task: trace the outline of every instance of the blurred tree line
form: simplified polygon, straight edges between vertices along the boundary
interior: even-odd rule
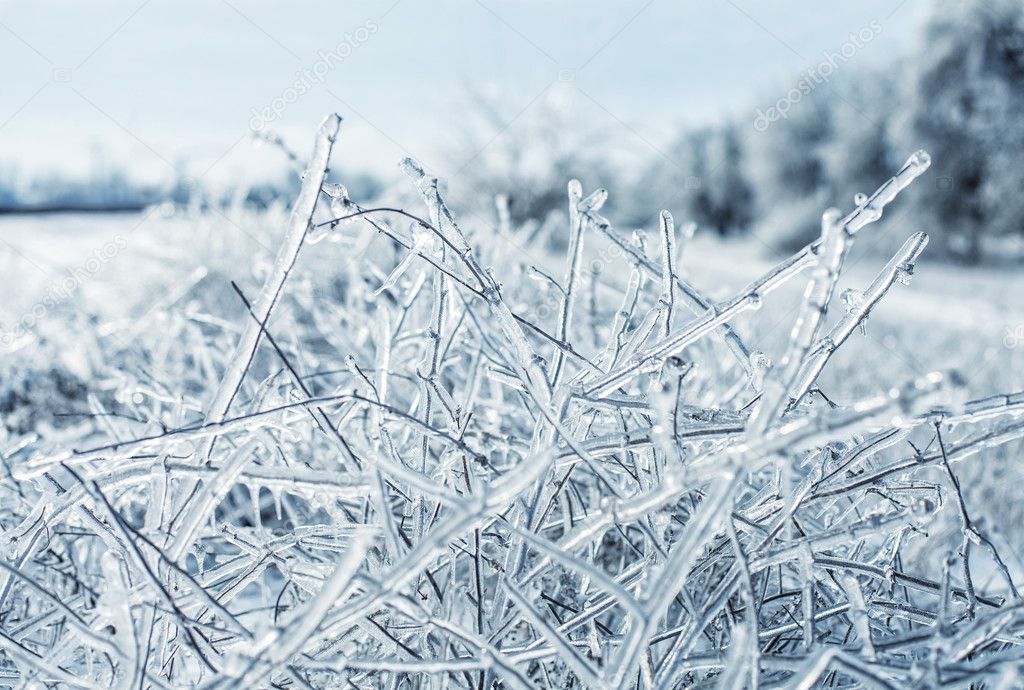
[[[667,155],[657,156],[633,183],[632,221],[645,224],[660,207],[722,234],[753,232],[782,251],[801,246],[819,233],[821,211],[828,206],[850,209],[854,193],[871,193],[918,147],[932,154],[933,166],[927,177],[913,187],[893,212],[930,233],[941,254],[969,264],[1019,247],[1024,236],[1024,4],[1019,0],[940,0],[935,3],[913,54],[883,71],[859,72],[850,64],[840,78],[818,84],[773,121],[737,122],[681,133]]]

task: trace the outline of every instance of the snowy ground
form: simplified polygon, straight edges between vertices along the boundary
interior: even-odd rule
[[[76,335],[97,317],[122,343],[131,337],[131,323],[144,313],[168,306],[243,325],[246,317],[228,281],[254,292],[285,226],[285,208],[261,216],[220,212],[197,216],[169,214],[156,209],[144,214],[22,216],[0,219],[0,267],[7,287],[0,311],[5,332],[54,294],[67,296],[32,322],[32,332],[54,342],[64,364],[75,371],[89,355]],[[1024,270],[958,267],[929,260],[926,248],[910,285],[897,285],[873,313],[864,334],[855,336],[838,351],[821,378],[823,391],[839,401],[850,401],[931,371],[957,369],[965,378],[969,395],[976,397],[1024,389]],[[723,241],[699,233],[683,252],[682,269],[693,283],[715,299],[725,300],[784,257],[753,238]],[[750,344],[776,358],[787,340],[805,282],[797,279],[767,296],[762,312],[741,314],[733,323]],[[350,249],[324,242],[305,252],[300,264],[302,279],[326,290],[339,261],[350,258]],[[867,286],[887,257],[866,251],[874,240],[869,226],[851,256],[838,290]],[[536,247],[526,247],[520,237],[502,236],[509,259],[543,267],[552,275],[562,275],[561,260]],[[601,279],[619,291],[628,277],[628,266],[615,260],[605,263]],[[588,253],[591,260],[605,256],[602,242],[592,241]],[[466,226],[480,232],[495,232],[479,217]],[[69,274],[78,276],[70,291],[59,292]],[[91,258],[103,256],[104,248],[117,250],[108,260],[90,263]],[[511,265],[495,267],[499,275],[507,274]],[[24,338],[14,346],[33,347]]]
[[[254,297],[286,226],[286,208],[259,214],[244,211],[197,214],[156,209],[144,215],[38,216],[0,219],[0,267],[6,290],[0,313],[4,336],[15,332],[19,337],[5,350],[0,368],[0,402],[10,411],[3,420],[12,433],[0,426],[0,439],[15,457],[23,444],[76,448],[75,462],[87,463],[76,449],[99,447],[101,456],[108,454],[103,445],[113,440],[144,439],[162,429],[180,429],[203,419],[203,411],[209,409],[209,395],[223,376],[227,359],[248,317],[230,285],[234,280],[250,298]],[[1024,370],[1024,308],[1017,297],[1024,288],[1024,271],[965,270],[929,261],[926,252],[909,284],[896,284],[867,322],[867,331],[853,336],[830,361],[819,383],[820,390],[844,410],[869,409],[874,405],[901,407],[921,389],[904,388],[899,398],[875,395],[897,386],[935,370],[958,369],[964,375],[970,397],[1024,389],[1019,372]],[[293,376],[309,383],[315,393],[347,391],[361,361],[373,378],[392,369],[373,369],[381,354],[368,352],[381,318],[388,333],[388,305],[400,305],[395,296],[418,295],[419,301],[402,335],[388,339],[388,361],[397,374],[385,375],[381,389],[387,391],[387,380],[395,378],[387,401],[421,390],[407,383],[423,378],[421,342],[431,343],[433,310],[425,307],[433,288],[422,290],[423,276],[403,275],[394,293],[370,297],[403,255],[368,231],[360,242],[356,226],[341,226],[335,234],[342,242],[319,242],[304,249],[288,283],[285,297],[269,326],[294,360]],[[228,495],[208,525],[202,516],[192,527],[205,529],[195,564],[198,573],[231,566],[231,559],[245,558],[219,542],[231,531],[220,532],[220,524],[237,525],[257,541],[271,534],[294,534],[296,526],[315,519],[317,529],[349,529],[340,513],[324,516],[314,511],[333,507],[331,501],[323,502],[324,478],[361,481],[362,474],[339,473],[337,452],[301,413],[271,430],[254,428],[263,438],[272,433],[280,435],[252,466],[252,471],[270,473],[263,489],[258,481]],[[794,526],[820,528],[820,539],[831,539],[829,530],[864,530],[865,536],[846,556],[869,559],[872,552],[889,559],[887,550],[865,545],[890,533],[880,520],[912,520],[907,544],[900,555],[899,569],[916,578],[927,576],[930,584],[921,598],[922,605],[932,606],[943,555],[956,549],[962,534],[955,502],[943,499],[940,510],[936,501],[911,499],[914,495],[939,496],[931,489],[949,480],[933,465],[917,467],[924,459],[917,447],[928,453],[930,426],[917,441],[908,468],[898,471],[913,478],[909,483],[896,480],[865,489],[847,505],[830,501],[802,507]],[[477,390],[473,395],[497,396],[468,419],[474,425],[465,438],[473,444],[500,439],[480,466],[480,472],[495,473],[492,484],[518,486],[520,472],[507,470],[524,464],[505,466],[535,434],[513,418],[519,409],[516,397],[505,395],[500,370],[484,384],[476,385],[470,373],[477,371],[484,344],[474,340],[475,329],[451,323],[451,340],[436,339],[462,351],[454,358],[447,358],[446,376],[459,382],[442,407],[458,417],[467,390]],[[1018,438],[956,464],[964,501],[1015,574],[1024,571],[1024,537],[1013,528],[1024,516],[1014,491],[1020,479]],[[700,235],[685,247],[680,269],[692,283],[721,304],[781,259],[754,238],[726,242]],[[742,413],[734,409],[751,396],[743,374],[728,356],[716,357],[718,346],[709,338],[679,352],[684,359],[692,359],[697,372],[687,375],[683,423],[689,433],[721,415],[727,421]],[[522,262],[535,265],[550,275],[562,276],[561,261],[513,231],[501,236],[497,247],[480,242],[506,297],[518,313],[530,315],[543,328],[555,333],[556,313],[541,311],[552,301],[544,280],[533,282],[517,265]],[[629,264],[594,236],[587,246],[584,266],[600,265],[600,283],[593,302],[603,305],[586,315],[588,295],[581,295],[573,343],[584,356],[593,356],[599,330],[609,330],[602,319],[612,320],[630,271]],[[787,340],[806,279],[797,279],[768,295],[759,311],[741,313],[732,323],[752,348],[763,350],[776,361]],[[258,603],[275,601],[288,587],[291,564],[280,574],[268,571],[258,591],[249,588],[232,603],[242,621],[258,633],[271,624],[258,613],[275,609]],[[265,361],[246,389],[244,405],[258,410],[291,401],[289,389],[273,371],[281,367],[275,360],[268,367]],[[873,240],[870,227],[863,232],[840,282],[839,291],[865,287],[888,258],[868,251]],[[587,520],[600,520],[599,500],[604,484],[584,479],[573,495],[585,490],[591,498],[559,499],[562,517],[545,524],[544,531],[554,535],[563,523],[575,531],[574,503],[578,501]],[[118,498],[145,529],[165,524],[163,503],[151,501],[148,483],[119,493]],[[976,549],[971,572],[980,593],[999,592],[1002,585],[1000,571]],[[275,477],[305,472],[292,463],[297,458],[308,459],[310,472],[328,467],[329,473],[317,476],[316,492],[296,480],[282,490]],[[630,561],[625,547],[602,538],[599,553],[604,568],[625,568]],[[123,475],[125,482],[134,482],[134,466],[114,469],[123,459],[103,459],[102,467],[92,467],[103,482]],[[453,582],[468,582],[469,548],[450,550]],[[780,486],[750,484],[750,499],[774,505],[777,490],[797,490],[780,479]],[[417,570],[405,565],[399,550],[379,563],[381,568],[394,564],[387,578],[414,576]],[[501,570],[488,559],[479,587],[493,586],[495,594],[482,590],[489,599],[497,598]],[[559,597],[580,593],[581,584],[565,571],[555,569]],[[353,514],[367,514],[366,496],[372,493],[362,483],[343,489],[356,488],[355,499],[338,499],[352,502]],[[495,232],[487,218],[464,217],[463,228],[479,236]],[[399,500],[394,510],[403,529],[415,529],[418,507],[408,512]],[[778,579],[779,596],[764,601],[786,601],[803,587],[796,578],[786,583]],[[771,625],[788,625],[794,610],[765,609],[763,617]],[[494,541],[499,522],[476,531],[486,548],[493,550],[508,542]],[[352,416],[339,424],[345,433],[358,438],[367,417]],[[882,582],[872,592],[871,607],[884,606],[891,594],[891,583]],[[37,520],[23,510],[12,519],[16,531],[38,529]],[[827,575],[815,580],[821,600],[815,605],[826,606],[833,594]],[[768,583],[775,582],[768,555],[753,560]],[[749,475],[752,482],[773,482],[777,472],[756,470]],[[839,461],[828,446],[808,454],[825,462]],[[672,558],[703,552],[675,542]],[[414,435],[405,435],[403,452],[412,453],[421,447]],[[166,457],[175,461],[196,451],[187,445],[177,448]],[[103,586],[113,602],[119,585],[104,575]],[[847,481],[840,468],[825,479],[823,463],[821,483]],[[601,652],[601,663],[614,670],[617,652]],[[807,406],[811,414],[828,415],[830,408],[815,401]],[[775,536],[795,544],[801,542],[799,535],[784,529]],[[245,659],[246,645],[224,645],[224,650]],[[439,462],[429,476],[447,477],[452,468]],[[840,316],[842,300],[837,297],[827,319],[832,322]],[[876,638],[889,632],[880,629],[886,615],[873,615]],[[314,377],[340,375],[342,383],[313,383]],[[846,553],[844,546],[829,546],[823,541],[819,553]],[[480,618],[493,613],[467,606],[462,613]],[[695,594],[702,592],[703,581],[694,576],[687,584]],[[380,654],[358,661],[374,672]],[[647,304],[653,305],[658,285],[647,285]],[[658,389],[651,386],[652,414],[657,414]],[[964,439],[951,421],[947,432],[960,443]],[[302,617],[303,596],[288,604]],[[761,535],[746,536],[755,555]],[[681,484],[665,496],[697,490]],[[514,591],[518,608],[527,608],[525,595]],[[891,451],[897,458],[911,452],[902,444]],[[679,482],[674,464],[664,481]],[[704,497],[702,510],[712,510],[717,502]],[[413,417],[395,407],[398,423]],[[617,472],[615,463],[605,461],[603,473]],[[196,671],[185,665],[175,671],[183,677]],[[34,471],[31,462],[16,466],[19,472]],[[512,331],[493,331],[495,337],[510,339]],[[696,454],[702,442],[683,442]],[[436,430],[440,438],[457,441],[445,430]],[[916,510],[936,513],[925,522]],[[479,482],[465,469],[467,486]],[[363,541],[349,542],[349,549],[365,548]],[[174,464],[173,471],[191,470],[188,464]],[[889,496],[889,492],[909,498],[906,504]],[[509,503],[508,510],[518,510],[526,502]],[[695,523],[687,502],[678,503]],[[720,472],[719,464],[709,463],[707,472]],[[627,418],[646,420],[649,414],[631,414]],[[611,478],[616,483],[630,476],[624,464],[622,478]],[[871,467],[888,461],[885,451]],[[555,481],[541,481],[537,487],[557,486]],[[45,500],[65,500],[63,491]],[[858,630],[857,637],[867,639],[873,633]],[[587,674],[588,666],[577,664],[577,672]],[[490,314],[476,314],[470,319],[493,318]],[[670,564],[663,573],[673,574],[678,569]],[[659,433],[654,426],[648,431],[652,439]],[[317,578],[311,586],[314,591],[323,582]],[[444,541],[437,552],[449,553]],[[801,649],[795,640],[789,640],[792,649]],[[970,446],[950,446],[956,461],[956,449]],[[859,475],[850,472],[851,487]],[[504,644],[517,644],[514,634]],[[833,420],[848,419],[837,412]],[[476,357],[478,364],[462,363]],[[673,422],[678,422],[678,400]],[[782,493],[781,503],[792,500]],[[344,358],[354,351],[350,364]],[[210,504],[217,508],[221,496]],[[523,474],[532,486],[532,475]],[[709,559],[719,551],[708,550]],[[419,411],[409,402],[408,410]],[[830,631],[822,639],[832,640]],[[657,240],[649,245],[652,254]]]
[[[270,257],[283,223],[217,214],[194,218],[168,217],[155,209],[145,214],[19,216],[0,219],[0,268],[6,288],[0,307],[0,323],[8,329],[54,295],[61,306],[42,316],[52,330],[71,313],[93,315],[116,322],[165,303],[202,276],[204,269],[218,270],[243,284],[254,284],[254,268]],[[938,369],[959,368],[968,380],[971,392],[980,395],[998,388],[1024,388],[1024,300],[1024,270],[958,267],[929,260],[926,248],[910,286],[896,286],[873,315],[867,333],[841,349],[827,383],[861,394],[882,383]],[[754,239],[722,241],[700,233],[684,251],[683,266],[693,283],[718,299],[727,298],[783,258]],[[736,322],[741,332],[749,332],[756,346],[770,353],[786,339],[804,282],[795,281],[769,296],[764,307],[773,318],[757,315],[757,330],[749,331],[750,318],[742,316]],[[885,257],[865,251],[873,240],[870,227],[845,271],[840,289],[865,286],[885,262]],[[504,237],[509,257],[560,272],[559,260],[548,258],[542,249],[526,247],[516,237]],[[874,360],[879,380],[854,382],[835,373],[860,356]],[[313,279],[328,282],[331,262],[342,250],[325,243],[315,251],[318,273]],[[627,266],[610,264],[604,270],[602,279],[619,285],[627,279]],[[212,315],[231,317],[237,305],[229,304],[227,313]],[[599,257],[601,246],[592,245],[593,254]]]
[[[34,336],[42,336],[70,370],[89,371],[85,361],[96,356],[79,336],[99,321],[123,345],[132,338],[131,324],[145,313],[167,307],[194,312],[201,318],[223,319],[240,328],[246,317],[228,281],[235,280],[246,290],[254,293],[285,227],[285,208],[259,216],[246,213],[171,214],[155,209],[145,214],[21,216],[0,219],[0,264],[6,288],[0,318],[7,334],[20,319]],[[838,401],[850,401],[931,371],[956,369],[964,376],[971,397],[1024,389],[1024,272],[1019,270],[959,267],[928,260],[927,248],[909,286],[897,285],[873,313],[864,334],[855,336],[838,351],[821,378],[823,391]],[[753,238],[724,241],[700,233],[683,251],[682,268],[694,284],[716,299],[725,300],[783,258]],[[797,279],[767,296],[761,312],[741,314],[733,323],[751,345],[777,358],[788,337],[805,282]],[[349,248],[326,242],[307,249],[300,261],[300,280],[325,290],[330,284],[339,262],[352,257]],[[887,258],[869,251],[873,239],[870,226],[851,256],[838,290],[866,286]],[[524,245],[522,237],[502,236],[509,260],[540,266],[556,277],[562,273],[561,259]],[[605,262],[601,279],[619,292],[628,277],[628,267],[619,259]],[[593,240],[588,249],[589,260],[607,257],[605,244]],[[494,232],[483,217],[466,226],[480,232]],[[36,346],[24,337],[14,347],[22,350]],[[499,275],[508,275],[512,264],[495,267]]]

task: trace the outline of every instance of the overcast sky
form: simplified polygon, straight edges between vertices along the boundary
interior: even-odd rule
[[[510,121],[524,117],[551,97],[561,98],[581,125],[620,131],[623,141],[639,148],[664,145],[674,126],[682,122],[707,122],[725,114],[742,115],[783,96],[801,74],[849,41],[849,35],[876,24],[881,30],[849,60],[850,65],[879,65],[909,49],[925,0],[867,0],[823,5],[819,0],[622,0],[618,1],[466,0],[299,1],[261,0],[41,0],[0,0],[0,170],[85,172],[100,158],[152,176],[170,176],[178,162],[186,162],[188,174],[214,181],[264,173],[281,162],[273,151],[253,146],[248,135],[256,114],[303,153],[310,147],[312,129],[325,112],[338,111],[345,119],[338,157],[343,166],[389,172],[400,157],[411,154],[442,170],[461,135],[470,90],[499,95]],[[511,135],[496,123],[491,136]]]

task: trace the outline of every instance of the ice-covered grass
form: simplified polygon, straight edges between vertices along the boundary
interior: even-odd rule
[[[7,358],[10,378],[33,379],[6,409],[3,452],[0,602],[5,683],[95,687],[568,687],[609,688],[1013,685],[1022,659],[1019,536],[977,491],[998,466],[1010,476],[1024,430],[1024,401],[1006,365],[1020,354],[999,345],[1003,324],[974,325],[913,297],[926,236],[914,232],[887,264],[854,253],[886,206],[929,165],[922,152],[850,212],[825,211],[821,239],[778,264],[706,254],[666,212],[651,233],[622,233],[599,213],[608,193],[569,182],[564,232],[565,258],[524,262],[509,248],[523,237],[499,210],[496,232],[472,218],[460,226],[429,173],[411,160],[402,164],[421,200],[416,206],[363,208],[323,177],[339,123],[331,117],[322,126],[300,196],[290,214],[193,219],[201,229],[231,226],[254,243],[251,252],[212,240],[182,242],[188,260],[167,266],[154,296],[129,298],[117,318],[94,319],[73,300],[42,319]],[[38,390],[60,370],[76,385]],[[132,277],[112,259],[113,283]]]

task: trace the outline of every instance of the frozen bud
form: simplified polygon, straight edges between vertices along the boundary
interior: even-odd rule
[[[323,185],[323,190],[327,195],[333,199],[348,200],[348,193],[347,189],[344,185],[335,183],[328,183]]]
[[[923,498],[913,502],[911,507],[914,514],[919,517],[927,516],[934,512],[935,508],[935,502],[928,498]]]
[[[873,222],[879,220],[882,216],[882,210],[873,206],[868,205],[861,208],[861,213],[862,219],[866,222]]]
[[[686,366],[686,362],[680,357],[676,355],[672,355],[665,360],[664,365],[665,371],[669,373],[677,373],[683,370]]]
[[[580,181],[576,179],[571,179],[568,183],[567,190],[570,200],[578,203],[582,197],[583,193],[582,185]]]
[[[412,223],[410,226],[410,233],[413,243],[413,250],[421,250],[429,244],[433,237],[433,233],[430,228],[420,223]]]
[[[338,184],[329,185],[325,190],[332,200],[330,206],[332,215],[336,218],[343,217],[352,214],[355,210],[354,205],[349,198],[348,191],[344,185]]]
[[[526,273],[529,278],[542,284],[545,291],[546,291],[548,287],[552,285],[552,280],[546,275],[535,267],[531,265],[527,269]]]
[[[405,157],[399,164],[400,169],[417,183],[422,178],[426,177],[426,173],[418,161],[410,157]]]
[[[848,288],[843,290],[840,296],[847,313],[852,313],[858,310],[864,304],[864,296],[863,292],[855,288]]]
[[[757,351],[751,352],[749,360],[752,368],[756,370],[768,370],[772,365],[772,360],[762,351]]]
[[[916,172],[924,172],[931,164],[931,157],[926,150],[918,150],[907,160],[907,166],[911,168]]]
[[[602,208],[608,197],[608,191],[603,188],[599,188],[580,201],[577,205],[579,211],[585,213],[593,211],[597,211]]]
[[[822,217],[822,225],[823,229],[830,229],[837,225],[843,215],[841,210],[834,207],[830,207],[823,212]]]
[[[839,440],[829,442],[826,446],[826,449],[831,457],[833,459],[837,458],[847,451],[850,447],[849,443]]]

